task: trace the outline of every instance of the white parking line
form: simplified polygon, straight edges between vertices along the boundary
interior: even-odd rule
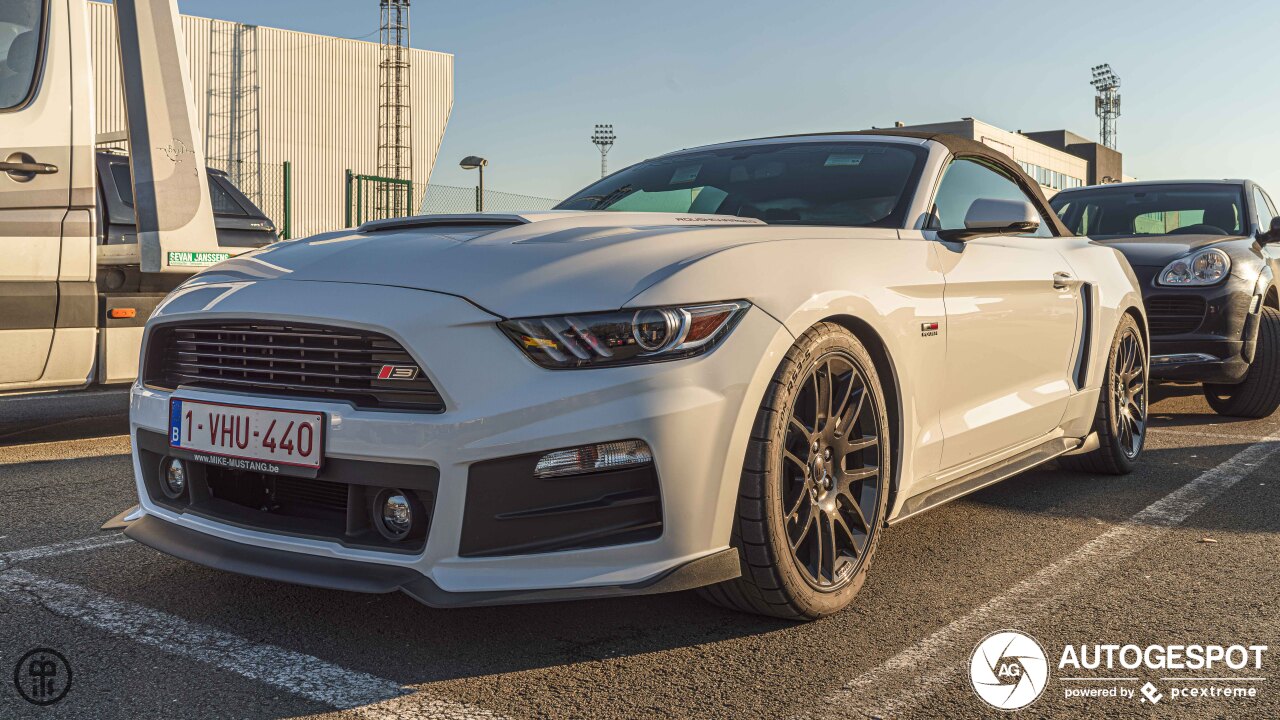
[[[954,681],[968,665],[968,651],[981,637],[992,630],[1013,626],[1032,617],[1046,615],[1068,599],[1070,592],[1114,569],[1118,560],[1133,554],[1202,508],[1280,450],[1280,440],[1271,437],[1250,446],[1065,556],[912,646],[846,684],[842,689],[824,699],[820,707],[800,716],[810,718],[891,717],[918,707],[940,686]]]
[[[94,550],[107,547],[129,543],[129,539],[118,533],[113,533],[108,535],[96,536],[44,546],[4,552],[0,552],[0,565],[5,565],[57,556],[71,553]]]
[[[1245,442],[1254,443],[1267,441],[1268,437],[1251,434],[1236,434],[1171,428],[1167,427],[1151,427],[1148,431],[1159,436],[1168,435],[1223,440],[1237,442]]]
[[[434,697],[383,678],[348,670],[305,654],[247,640],[233,634],[200,625],[154,609],[113,598],[83,587],[49,579],[22,569],[12,568],[13,564],[130,543],[122,534],[113,534],[0,553],[0,596],[35,602],[49,612],[78,621],[99,630],[215,666],[340,710],[340,716],[381,720],[501,720],[501,716],[486,710]]]

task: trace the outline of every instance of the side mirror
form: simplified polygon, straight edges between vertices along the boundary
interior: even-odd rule
[[[1036,231],[1040,227],[1041,219],[1039,214],[1030,202],[1023,200],[1012,200],[985,198],[979,198],[971,204],[965,215],[965,229],[938,230],[938,237],[943,240],[954,241],[963,241],[979,237],[1028,233]]]
[[[1268,243],[1280,241],[1280,216],[1271,218],[1269,231],[1259,234],[1258,240],[1263,243]]]

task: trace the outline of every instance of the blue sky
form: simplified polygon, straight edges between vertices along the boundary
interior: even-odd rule
[[[553,197],[565,196],[599,176],[599,155],[588,139],[594,123],[613,123],[620,140],[608,158],[614,169],[672,149],[769,134],[863,128],[976,117],[1010,130],[1068,129],[1096,140],[1089,68],[1108,61],[1123,80],[1118,139],[1127,174],[1146,179],[1189,177],[1253,177],[1280,200],[1280,2],[1205,3],[1194,0],[1083,2],[909,2],[714,0],[649,0],[627,3],[572,0],[413,0],[413,46],[455,53],[455,106],[432,182],[454,185],[474,185],[474,174],[456,168],[463,155],[480,154],[491,160],[485,183],[493,189]],[[341,36],[377,38],[377,0],[178,0],[183,13]]]

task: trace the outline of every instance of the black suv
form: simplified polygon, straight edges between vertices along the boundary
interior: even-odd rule
[[[1209,181],[1159,181],[1122,183],[1063,190],[1049,202],[1071,231],[1115,248],[1127,257],[1143,288],[1151,339],[1151,376],[1157,380],[1201,382],[1210,407],[1222,415],[1265,418],[1280,406],[1280,296],[1276,288],[1280,250],[1280,224],[1274,205],[1263,189],[1248,179]]]

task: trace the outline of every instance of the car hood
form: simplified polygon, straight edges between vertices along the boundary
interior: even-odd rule
[[[1132,236],[1112,237],[1094,237],[1093,241],[1118,249],[1133,266],[1163,266],[1176,259],[1201,248],[1238,242],[1249,238],[1238,236],[1204,235],[1190,235],[1160,235],[1136,237]]]
[[[550,211],[535,213],[425,216],[369,223],[359,228],[282,242],[224,262],[195,277],[193,283],[253,280],[348,282],[414,288],[460,296],[496,315],[510,317],[615,309],[688,263],[734,246],[794,236],[798,228],[769,226],[755,219],[726,216],[606,212]]]

